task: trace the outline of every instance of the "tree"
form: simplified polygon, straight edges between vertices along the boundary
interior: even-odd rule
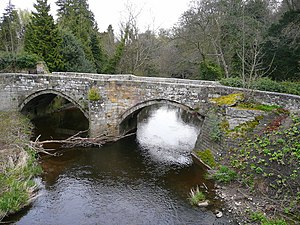
[[[125,44],[128,37],[128,29],[125,29],[125,33],[124,34],[121,38],[120,42],[117,44],[116,49],[114,55],[110,58],[108,60],[103,70],[104,73],[113,74],[115,74],[117,71],[117,67],[119,64],[121,60],[122,56],[124,52]]]
[[[100,72],[101,70],[101,64],[102,56],[100,56],[102,51],[99,39],[99,35],[96,21],[95,21],[93,13],[89,10],[89,6],[86,0],[59,0],[55,2],[58,6],[58,22],[59,26],[63,29],[70,30],[81,43],[83,47],[87,59],[97,67],[97,71]]]
[[[300,80],[300,11],[287,11],[280,20],[279,23],[273,24],[268,31],[268,38],[263,47],[266,53],[264,58],[266,65],[273,61],[272,68],[273,66],[274,71],[271,75],[272,78],[278,80]]]
[[[17,11],[16,12],[15,7],[10,0],[1,19],[0,28],[0,40],[1,38],[0,46],[0,50],[12,53],[16,53],[19,52],[22,47],[21,43],[23,38],[21,22]]]
[[[62,71],[77,72],[91,72],[95,73],[96,69],[94,65],[88,60],[87,59],[81,43],[70,31],[65,30],[61,30],[60,32],[62,37],[62,42],[60,48],[60,53],[62,57],[63,62],[63,66],[61,69]]]
[[[34,6],[36,12],[32,12],[32,18],[30,24],[26,27],[25,38],[25,51],[36,54],[43,58],[47,65],[50,71],[59,70],[63,67],[62,62],[62,57],[59,51],[59,47],[61,46],[62,39],[58,31],[57,27],[54,23],[53,17],[49,14],[50,10],[50,5],[47,4],[47,0],[37,0],[37,2]]]

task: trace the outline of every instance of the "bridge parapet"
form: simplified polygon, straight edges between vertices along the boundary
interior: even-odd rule
[[[52,74],[54,75],[71,77],[84,78],[89,78],[93,80],[102,81],[124,81],[141,82],[160,83],[179,84],[196,85],[200,85],[213,86],[220,85],[220,83],[215,81],[195,80],[183,79],[175,78],[153,77],[147,77],[137,76],[130,74],[95,74],[84,73],[62,72],[53,72]]]

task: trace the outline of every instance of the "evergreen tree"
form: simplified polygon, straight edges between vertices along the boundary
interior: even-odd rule
[[[300,80],[300,11],[287,11],[280,20],[279,23],[273,24],[270,28],[268,32],[268,39],[264,45],[265,57],[264,57],[266,65],[271,65],[274,71],[271,75],[272,78],[278,80]]]
[[[93,13],[89,10],[89,6],[86,0],[59,0],[55,2],[59,6],[58,13],[58,22],[60,27],[64,29],[70,30],[80,42],[81,42],[88,60],[95,63],[95,61],[91,47],[94,43],[92,45],[92,37],[97,30],[97,25],[95,21]]]
[[[103,69],[103,65],[105,60],[103,52],[101,47],[100,40],[96,33],[93,33],[91,36],[91,41],[90,46],[92,53],[94,61],[95,67],[96,65],[97,73],[102,73]]]
[[[62,57],[59,53],[59,48],[61,45],[62,39],[54,22],[53,18],[50,14],[50,5],[47,4],[47,0],[37,0],[37,3],[33,5],[37,12],[32,12],[32,20],[26,28],[25,37],[25,50],[30,53],[34,53],[38,55],[43,58],[47,65],[50,71],[59,71],[62,67]]]
[[[113,74],[115,74],[117,71],[117,67],[121,60],[122,56],[124,52],[126,40],[128,39],[129,31],[128,33],[128,28],[125,29],[125,33],[124,35],[121,39],[116,48],[115,54],[109,59],[104,68],[104,73]]]
[[[0,50],[12,53],[16,53],[20,51],[21,48],[22,30],[20,19],[14,5],[13,5],[10,0],[1,19],[0,28]]]
[[[86,59],[85,53],[83,49],[83,47],[81,43],[70,31],[62,30],[61,35],[63,39],[63,41],[60,48],[60,54],[62,55],[64,68],[63,66],[62,71],[77,72],[91,72],[95,73],[96,69],[92,63]]]

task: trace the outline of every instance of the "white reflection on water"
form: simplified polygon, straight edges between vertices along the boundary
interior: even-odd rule
[[[139,121],[137,131],[137,139],[140,145],[147,153],[152,159],[152,160],[169,164],[190,164],[192,161],[190,155],[190,153],[194,146],[199,132],[199,128],[191,124],[187,124],[182,121],[180,111],[178,108],[171,107],[166,105],[159,108],[150,109],[148,118]]]

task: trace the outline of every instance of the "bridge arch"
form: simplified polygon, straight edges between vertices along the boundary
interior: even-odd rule
[[[45,95],[52,95],[59,96],[67,100],[71,103],[83,113],[85,117],[89,120],[89,115],[88,111],[83,108],[79,103],[69,96],[61,92],[57,91],[53,89],[46,89],[44,90],[40,90],[33,93],[27,96],[19,105],[19,110],[22,111],[30,102],[39,97]]]
[[[205,118],[197,112],[192,108],[181,103],[175,101],[164,99],[156,99],[152,100],[148,100],[137,104],[125,111],[119,118],[119,134],[122,135],[129,133],[137,129],[137,116],[141,110],[145,108],[146,107],[157,104],[163,104],[172,105],[182,109],[192,114],[196,114],[201,121]]]

